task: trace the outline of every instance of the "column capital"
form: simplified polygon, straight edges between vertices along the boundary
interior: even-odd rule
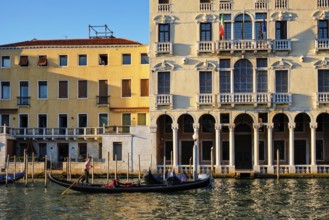
[[[215,130],[221,130],[222,129],[222,125],[220,124],[215,124]]]
[[[232,130],[235,128],[235,124],[229,124],[228,127],[231,131]]]
[[[267,128],[269,129],[273,129],[274,127],[274,123],[267,123]]]
[[[316,123],[310,123],[310,128],[313,129],[317,129],[317,125],[319,124]]]
[[[296,124],[294,123],[288,123],[288,128],[291,129],[295,129]]]
[[[262,125],[258,123],[254,123],[253,126],[253,128],[258,130],[261,126]]]
[[[178,123],[172,123],[171,126],[172,130],[176,130],[176,132],[179,128],[179,127]]]
[[[196,130],[198,130],[200,126],[199,123],[194,123],[193,125],[193,129]]]

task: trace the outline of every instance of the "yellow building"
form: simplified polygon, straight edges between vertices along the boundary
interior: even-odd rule
[[[131,127],[146,127],[149,123],[149,104],[148,83],[149,77],[148,46],[129,40],[111,37],[111,38],[72,39],[62,40],[33,40],[0,46],[0,120],[1,124],[0,151],[0,160],[3,165],[5,155],[23,155],[23,148],[35,153],[37,158],[42,159],[45,155],[52,156],[54,161],[62,161],[69,156],[76,160],[84,158],[88,153],[96,159],[104,159],[104,154],[110,150],[122,155],[122,147],[119,140],[104,149],[102,138],[105,134],[118,137],[122,135],[131,135]]]

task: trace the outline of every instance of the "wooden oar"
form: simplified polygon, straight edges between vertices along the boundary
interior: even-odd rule
[[[86,174],[81,175],[75,182],[74,182],[65,190],[60,194],[63,195],[75,184]]]

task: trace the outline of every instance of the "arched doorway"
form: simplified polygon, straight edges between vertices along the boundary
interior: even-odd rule
[[[252,125],[253,121],[251,117],[250,116],[246,114],[242,114],[237,117],[235,121],[235,168],[236,170],[243,169],[252,169]]]
[[[295,131],[294,140],[294,163],[297,165],[301,165],[310,164],[307,162],[310,158],[309,157],[310,147],[309,145],[311,137],[310,136],[310,123],[311,119],[310,118],[306,113],[299,113],[295,118],[295,126],[294,133]]]
[[[193,126],[194,120],[191,115],[186,114],[179,116],[178,121],[179,128],[178,132],[180,147],[180,164],[185,165],[189,165],[190,161],[190,157],[191,159],[193,155],[193,150],[194,142],[192,138],[192,136],[194,132]]]
[[[157,158],[156,158],[159,164],[163,164],[163,159],[165,155],[166,159],[166,161],[169,165],[171,158],[171,153],[173,150],[172,129],[172,124],[173,122],[170,116],[166,115],[161,115],[157,120]]]

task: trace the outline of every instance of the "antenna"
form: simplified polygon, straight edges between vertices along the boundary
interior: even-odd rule
[[[113,36],[114,32],[110,30],[106,24],[102,26],[99,26],[89,25],[89,37],[90,39],[95,38],[116,38]]]

